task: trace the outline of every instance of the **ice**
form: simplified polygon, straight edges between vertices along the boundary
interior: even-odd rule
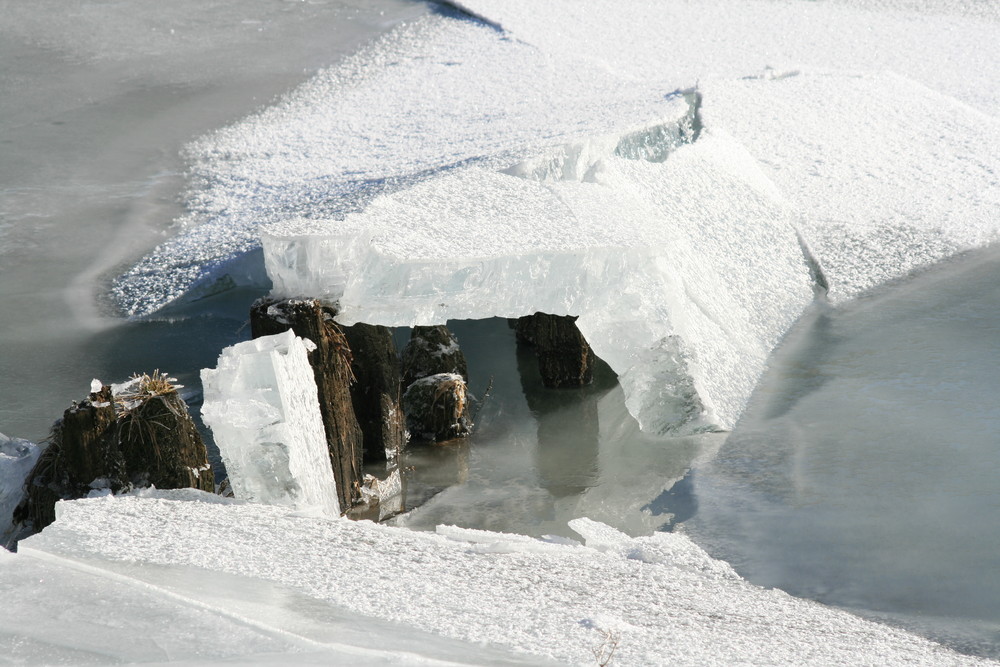
[[[615,0],[558,0],[531,7],[515,0],[463,0],[463,5],[499,24],[505,31],[543,52],[601,67],[607,72],[640,81],[671,79],[687,87],[710,78],[738,79],[771,70],[777,72],[807,68],[859,73],[892,71],[992,116],[1000,116],[1000,87],[996,86],[995,63],[1000,61],[1000,7],[994,2],[975,0],[829,0],[822,2],[790,2],[786,0],[705,0],[694,4],[637,0],[624,12]],[[833,97],[827,111],[845,111],[838,97]]]
[[[211,664],[224,663],[276,665],[299,664],[356,664],[374,665],[451,664],[546,664],[544,660],[517,659],[503,651],[482,647],[476,660],[469,645],[343,609],[285,586],[263,580],[194,567],[118,562],[26,549],[16,555],[0,553],[0,585],[8,612],[0,621],[0,648],[8,659],[20,664],[110,664],[131,663]]]
[[[390,324],[439,323],[451,317],[520,316],[537,310],[580,316],[579,327],[621,377],[630,410],[645,430],[658,433],[730,428],[741,413],[767,355],[809,301],[814,284],[846,299],[995,238],[999,93],[990,73],[1000,56],[996,14],[933,2],[748,3],[714,0],[698,4],[639,2],[626,13],[607,0],[528,7],[505,0],[472,0],[460,4],[486,23],[443,10],[401,26],[267,109],[190,145],[194,183],[183,233],[160,247],[116,283],[121,303],[130,314],[145,314],[180,296],[204,294],[261,278],[249,251],[265,243],[269,278],[277,295],[342,297],[343,318]]]
[[[308,210],[311,216],[340,216],[362,209],[372,197],[426,179],[438,171],[476,162],[507,166],[532,153],[583,133],[599,134],[614,129],[624,117],[634,124],[652,121],[674,105],[665,95],[678,86],[627,81],[600,66],[552,55],[540,58],[536,48],[479,23],[443,11],[411,21],[303,85],[276,105],[190,144],[187,153],[192,162],[191,213],[178,223],[182,233],[158,247],[116,281],[114,293],[125,313],[144,316],[194,289],[207,289],[228,274],[232,284],[261,281],[251,265],[236,260],[259,246],[258,226]]]
[[[996,25],[986,18],[962,15],[933,16],[841,6],[825,8],[823,18],[844,26],[876,21],[875,35],[830,45],[832,55],[817,64],[813,39],[786,39],[807,30],[817,10],[808,6],[792,11],[786,3],[709,2],[696,16],[676,5],[646,4],[627,14],[597,0],[585,12],[567,2],[529,10],[513,3],[485,0],[462,5],[539,50],[535,57],[556,68],[572,61],[638,86],[678,92],[657,122],[578,134],[560,147],[540,141],[531,157],[514,164],[460,164],[365,200],[362,212],[277,223],[262,231],[267,270],[278,296],[313,294],[340,300],[342,320],[397,325],[441,323],[447,319],[523,315],[539,311],[580,316],[578,325],[597,353],[619,373],[629,408],[646,431],[686,433],[734,425],[772,349],[810,300],[813,287],[841,301],[998,238],[1000,123],[988,114],[1000,106],[978,71],[984,54],[997,52]],[[974,54],[938,36],[941,21],[959,26],[982,51]],[[916,58],[908,55],[914,30],[924,38]],[[712,34],[714,51],[692,41]],[[496,84],[490,74],[465,87]],[[906,74],[862,70],[891,66]],[[838,113],[830,114],[830,99],[838,99]],[[706,28],[706,15],[722,25]],[[516,49],[494,55],[511,58]]]
[[[914,81],[892,73],[849,73],[805,70],[794,76],[777,79],[703,80],[703,120],[709,127],[727,130],[760,160],[761,168],[800,215],[799,228],[821,264],[834,301],[844,301],[962,251],[991,244],[1000,236],[1000,118],[986,115]],[[831,115],[829,105],[834,96],[843,111]]]
[[[18,538],[12,519],[13,512],[24,496],[26,479],[33,469],[44,448],[39,445],[20,438],[11,438],[0,433],[0,547],[9,547]]]
[[[724,133],[705,132],[697,142],[676,147],[665,162],[621,157],[623,139],[637,135],[632,128],[607,140],[578,142],[502,172],[470,167],[373,200],[364,213],[348,215],[344,220],[302,221],[269,226],[263,234],[266,266],[277,296],[315,294],[340,301],[338,320],[398,326],[497,316],[516,317],[537,312],[578,316],[577,325],[595,350],[618,374],[630,409],[645,430],[664,433],[729,427],[742,410],[772,348],[813,297],[813,285],[796,236],[794,217],[747,152]],[[538,164],[551,164],[554,156],[574,155],[574,166],[540,178]],[[672,125],[664,121],[646,129],[643,136],[661,136],[652,130]],[[672,124],[684,123],[686,110]]]
[[[237,344],[222,351],[216,368],[201,371],[204,390],[203,418],[212,430],[236,497],[256,502],[291,506],[301,510],[317,510],[336,518],[340,510],[321,417],[313,372],[308,359],[308,352],[315,344],[286,332]]]
[[[199,503],[191,491],[173,500],[171,491],[139,496],[124,496],[64,502],[55,525],[21,543],[21,551],[0,568],[0,587],[21,592],[5,598],[4,633],[47,638],[46,629],[62,627],[75,634],[86,627],[79,614],[97,605],[103,613],[86,617],[103,625],[107,663],[115,654],[133,660],[158,649],[133,640],[148,625],[165,646],[173,646],[195,626],[203,640],[190,658],[222,654],[245,663],[330,653],[342,660],[415,664],[445,660],[452,664],[593,664],[593,651],[610,632],[618,641],[613,664],[715,664],[836,665],[875,664],[957,665],[996,664],[951,652],[924,639],[828,607],[748,584],[679,533],[632,538],[585,519],[573,525],[601,548],[444,527],[441,534],[413,532],[374,524],[307,517],[283,507],[242,503]],[[55,588],[69,591],[61,608],[73,611],[56,623],[45,616],[48,587],[29,597],[28,578],[52,576],[54,564],[77,571],[58,580]],[[150,621],[156,607],[171,609],[172,622],[155,627]]]

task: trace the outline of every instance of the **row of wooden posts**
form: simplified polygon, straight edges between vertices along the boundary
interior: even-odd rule
[[[363,464],[393,461],[410,438],[440,442],[468,436],[472,430],[472,398],[467,389],[468,373],[466,361],[453,334],[444,326],[414,327],[409,342],[399,354],[390,328],[360,323],[349,327],[337,324],[335,307],[314,299],[262,299],[254,303],[249,314],[253,338],[292,330],[297,336],[311,340],[317,346],[309,353],[341,508],[350,509],[362,501]],[[48,445],[28,479],[25,498],[15,511],[14,521],[35,532],[54,521],[54,506],[57,500],[79,498],[101,489],[116,493],[150,484],[162,489],[190,487],[214,492],[215,478],[204,444],[183,400],[164,376],[137,376],[127,396],[114,396],[109,386],[95,387],[85,400],[69,408],[54,426]],[[574,323],[575,318],[538,313],[516,320],[517,338],[534,346],[545,385],[552,387],[584,386],[592,381],[595,357]]]

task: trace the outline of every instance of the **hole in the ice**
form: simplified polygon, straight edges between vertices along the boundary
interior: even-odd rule
[[[565,523],[583,515],[635,535],[668,529],[691,511],[690,495],[682,492],[693,459],[716,433],[682,438],[644,434],[626,409],[616,375],[603,361],[597,360],[593,383],[577,388],[549,388],[544,385],[534,349],[517,339],[511,320],[494,319],[450,321],[446,324],[456,336],[468,362],[469,390],[479,401],[472,436],[439,444],[410,443],[399,459],[404,485],[403,514],[389,520],[394,524],[428,531],[441,524],[534,535],[554,534],[572,536]],[[410,328],[395,329],[397,346],[402,349],[410,338]],[[381,463],[366,472],[385,477]]]

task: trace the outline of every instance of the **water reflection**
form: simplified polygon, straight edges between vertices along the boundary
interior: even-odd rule
[[[578,495],[598,483],[599,475],[599,446],[600,430],[598,404],[599,399],[617,384],[616,376],[603,361],[597,360],[593,384],[583,387],[551,388],[545,387],[539,370],[538,359],[532,347],[519,340],[516,345],[517,370],[526,402],[537,424],[537,444],[535,458],[541,485],[557,498]]]
[[[468,358],[471,391],[479,395],[492,380],[492,392],[476,416],[476,430],[464,448],[452,445],[413,447],[402,457],[408,480],[406,507],[417,508],[390,521],[397,525],[429,530],[440,524],[524,534],[576,536],[565,525],[570,519],[585,516],[606,523],[635,536],[670,527],[690,504],[690,496],[683,493],[685,476],[696,458],[721,443],[720,433],[680,439],[643,434],[624,406],[624,397],[613,372],[602,361],[591,386],[580,389],[544,388],[532,349],[518,345],[513,332],[502,319],[448,322]],[[679,481],[678,493],[672,496],[668,492]]]

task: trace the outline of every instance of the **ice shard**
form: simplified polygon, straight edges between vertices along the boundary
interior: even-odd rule
[[[288,506],[304,510],[318,510],[326,515],[339,516],[340,509],[317,397],[317,389],[307,354],[311,343],[289,332],[266,336],[232,346],[222,351],[216,369],[203,369],[202,376],[205,397],[202,412],[205,422],[211,427],[237,498],[261,503]]]

